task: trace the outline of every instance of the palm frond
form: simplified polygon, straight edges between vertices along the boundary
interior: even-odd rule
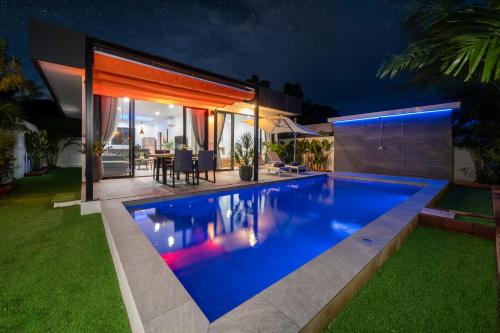
[[[425,1],[418,7],[422,11],[409,17],[419,31],[416,39],[400,54],[391,56],[381,66],[377,74],[379,78],[392,78],[405,71],[417,71],[429,67],[438,68],[442,74],[457,77],[464,81],[475,79],[484,83],[497,81],[500,77],[500,6],[480,6],[474,5],[469,7],[454,10],[454,1],[450,0],[447,6],[441,6],[438,1],[435,5]],[[423,9],[433,7],[428,17]],[[450,11],[446,14],[442,11],[448,7]]]

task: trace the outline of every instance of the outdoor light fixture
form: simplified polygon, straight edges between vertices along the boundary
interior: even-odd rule
[[[157,115],[160,115],[160,113],[161,112],[157,111],[156,110],[155,115],[159,116]]]
[[[129,102],[129,98],[128,97],[124,97],[123,100],[125,102]]]
[[[174,105],[173,104],[169,104],[169,108],[172,109],[174,108]]]
[[[143,125],[142,127],[143,122],[141,120],[141,128],[139,133],[140,135],[144,135]]]

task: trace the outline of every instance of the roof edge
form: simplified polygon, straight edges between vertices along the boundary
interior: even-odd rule
[[[409,114],[419,112],[423,112],[428,111],[450,109],[454,110],[456,109],[460,109],[461,105],[461,102],[451,102],[449,103],[436,104],[430,105],[413,107],[407,108],[395,109],[383,111],[351,115],[347,116],[336,117],[328,118],[328,122],[335,122],[340,121],[353,120],[363,118],[374,118],[383,116],[405,114]]]

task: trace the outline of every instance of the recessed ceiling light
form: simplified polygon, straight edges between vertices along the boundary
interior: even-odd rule
[[[160,113],[161,112],[157,111],[156,110],[155,115],[159,116],[157,115],[160,115]]]

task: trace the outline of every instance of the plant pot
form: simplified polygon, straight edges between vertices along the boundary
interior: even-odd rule
[[[253,173],[253,167],[251,166],[240,166],[239,171],[240,179],[242,180],[249,181],[252,179]]]
[[[94,156],[94,168],[93,172],[94,178],[93,176],[94,182],[98,182],[102,179],[104,172],[102,160],[102,157],[100,156]]]

